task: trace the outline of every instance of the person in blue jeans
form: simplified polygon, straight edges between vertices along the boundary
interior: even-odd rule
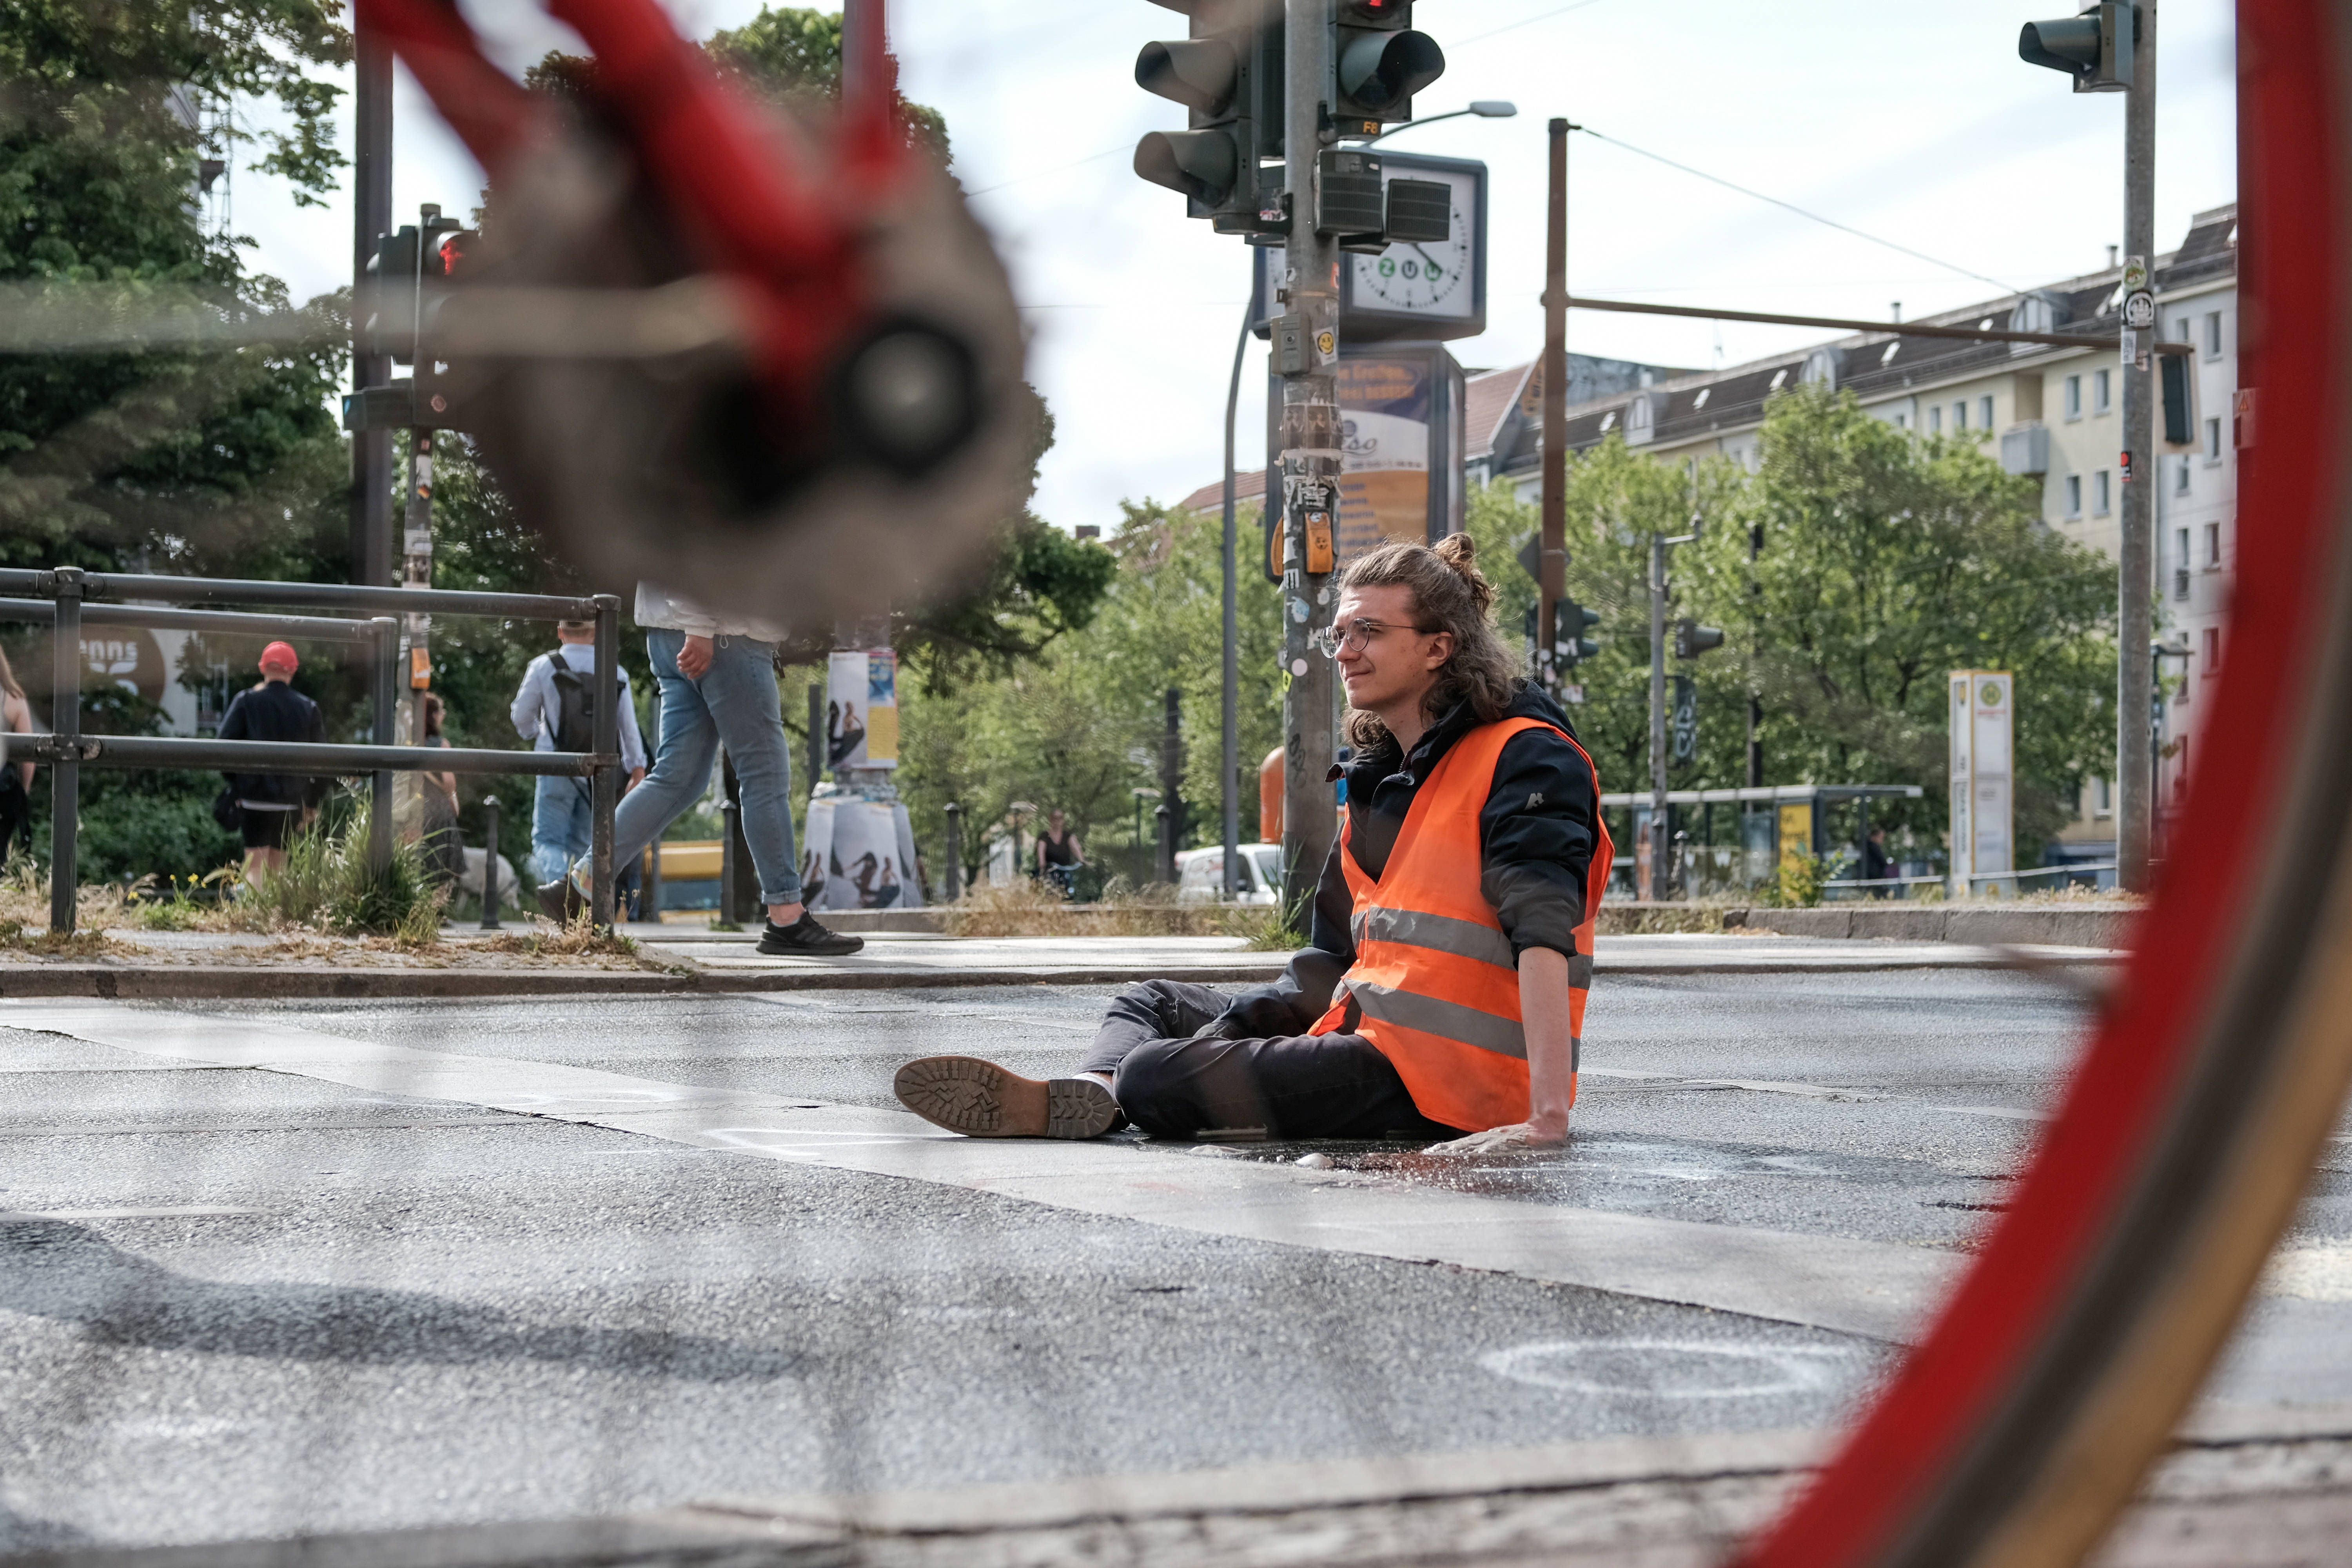
[[[574,704],[570,717],[573,733],[566,734],[566,704],[554,673],[559,662],[570,675],[591,678],[595,674],[594,622],[564,619],[557,623],[558,647],[529,663],[509,710],[516,731],[538,751],[593,751],[593,714]],[[530,868],[534,884],[561,881],[573,860],[587,851],[593,833],[593,791],[588,780],[571,776],[548,775],[538,778],[534,801]],[[623,793],[633,792],[645,779],[646,762],[626,668],[619,670],[618,736],[622,763],[628,776]]]
[[[660,695],[660,721],[652,770],[615,811],[614,864],[627,865],[707,792],[719,745],[726,744],[740,790],[739,818],[759,879],[767,917],[757,950],[768,955],[831,956],[855,952],[863,939],[829,931],[809,913],[803,902],[791,816],[790,761],[774,672],[774,653],[782,630],[755,620],[718,616],[651,584],[639,584],[635,618],[646,634],[648,658]],[[541,909],[559,920],[576,910],[587,898],[588,866],[584,858],[574,861],[569,876],[540,888]]]

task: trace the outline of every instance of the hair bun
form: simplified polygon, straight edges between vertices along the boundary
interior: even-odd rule
[[[1470,589],[1481,615],[1491,609],[1496,591],[1475,563],[1476,548],[1475,541],[1468,532],[1457,531],[1445,536],[1431,548],[1433,552],[1451,569],[1463,578]]]

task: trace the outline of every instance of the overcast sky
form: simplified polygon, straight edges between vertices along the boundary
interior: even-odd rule
[[[1950,265],[1918,260],[1580,135],[1570,139],[1570,284],[1577,293],[1879,320],[1897,300],[1907,317],[1966,304],[1995,292],[1971,272],[2021,289],[2097,269],[2121,235],[2122,95],[2073,95],[2064,78],[2016,58],[2019,24],[2073,11],[2072,4],[1990,0],[1937,6],[1843,0],[1423,0],[1416,24],[1446,48],[1448,70],[1418,101],[1425,114],[1490,98],[1517,102],[1517,119],[1454,121],[1403,133],[1387,146],[1487,161],[1493,169],[1489,331],[1452,349],[1472,369],[1525,362],[1541,344],[1545,120],[1560,113],[1611,137],[1801,206]],[[1232,342],[1248,294],[1248,247],[1184,218],[1181,197],[1136,178],[1128,162],[1138,136],[1181,124],[1181,110],[1133,86],[1134,55],[1150,39],[1182,36],[1183,17],[1146,0],[894,0],[890,21],[908,95],[945,113],[961,177],[1002,248],[1032,333],[1030,372],[1059,422],[1035,507],[1056,525],[1115,524],[1121,499],[1175,499],[1217,478]],[[2177,246],[2191,214],[2235,199],[2233,44],[2227,0],[2165,0],[2160,26],[2157,248]],[[257,174],[236,179],[236,227],[257,239],[256,265],[307,297],[349,280],[350,207],[297,211]],[[1801,330],[1575,312],[1569,325],[1573,350],[1680,366],[1735,363],[1820,337]],[[395,106],[395,223],[427,200],[464,213],[478,199],[480,174],[403,74]],[[511,66],[575,40],[524,0],[469,0],[467,9]],[[670,0],[682,26],[698,37],[756,15],[759,0]],[[1242,467],[1261,462],[1264,351],[1255,341],[1244,384]]]

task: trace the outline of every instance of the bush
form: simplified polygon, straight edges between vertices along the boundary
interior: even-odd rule
[[[390,863],[379,872],[368,865],[369,809],[362,802],[339,802],[288,843],[284,866],[256,882],[236,908],[252,923],[307,925],[339,934],[388,936],[405,943],[426,945],[437,940],[446,894],[425,874],[421,845],[395,841]]]

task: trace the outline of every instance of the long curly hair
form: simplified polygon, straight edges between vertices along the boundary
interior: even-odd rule
[[[1502,718],[1519,686],[1518,664],[1503,641],[1490,616],[1496,591],[1475,563],[1475,543],[1467,533],[1454,532],[1432,546],[1399,542],[1383,545],[1354,562],[1341,577],[1341,592],[1366,587],[1403,586],[1412,595],[1414,626],[1424,631],[1450,633],[1454,648],[1423,700],[1423,715],[1433,721],[1463,701],[1470,702],[1481,723]],[[1389,729],[1374,713],[1352,708],[1346,716],[1343,731],[1349,743],[1363,752],[1391,741]]]

